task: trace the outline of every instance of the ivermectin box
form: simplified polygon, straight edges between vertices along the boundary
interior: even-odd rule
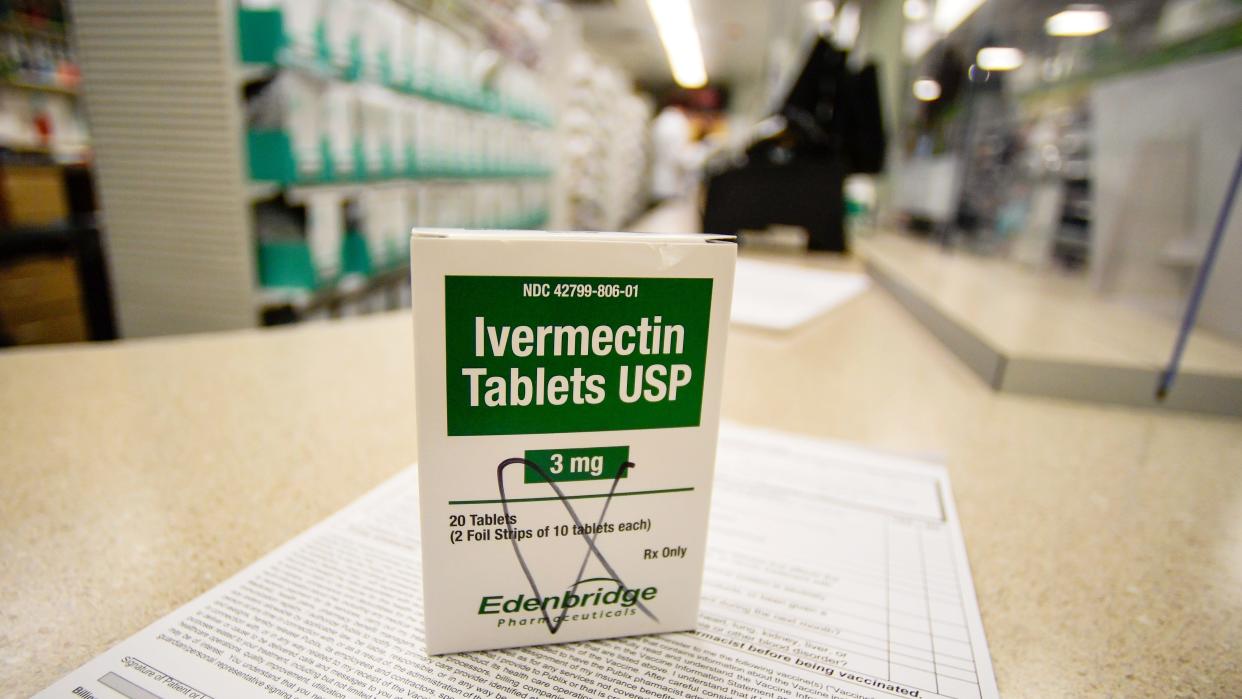
[[[698,612],[719,418],[722,374],[736,251],[731,239],[723,236],[415,230],[411,243],[426,647],[431,654],[572,641],[694,629]]]

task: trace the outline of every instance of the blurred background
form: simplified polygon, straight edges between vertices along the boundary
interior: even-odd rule
[[[1242,143],[1242,7],[1237,0],[1123,0],[1095,5],[1039,0],[190,0],[179,2],[26,0],[0,3],[0,346],[133,338],[286,324],[408,307],[408,231],[413,227],[737,232],[746,250],[793,257],[828,254],[867,270],[994,387],[1009,381],[970,357],[978,345],[1043,361],[1126,370],[1165,362],[1207,253]],[[1235,215],[1221,242],[1184,361],[1218,392],[1242,387],[1242,215]]]

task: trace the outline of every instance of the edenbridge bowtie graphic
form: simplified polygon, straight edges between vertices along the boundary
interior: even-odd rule
[[[660,620],[640,601],[635,589],[627,586],[599,548],[597,538],[620,480],[635,466],[631,461],[623,463],[611,480],[608,493],[594,526],[585,525],[572,503],[552,477],[540,464],[521,457],[504,459],[497,467],[497,485],[511,544],[516,558],[527,580],[550,634],[557,633],[572,608],[578,605],[566,603],[582,598],[575,593],[581,584],[595,582],[613,582],[618,588],[609,594],[636,607],[655,622]],[[506,469],[516,465],[521,465],[532,471],[553,490],[585,544],[586,549],[573,581],[564,594],[557,597],[545,597],[540,591],[535,575],[522,551],[522,545],[514,530],[514,519],[511,515],[504,478]],[[584,579],[583,575],[593,557],[611,577],[595,577]],[[549,601],[555,601],[560,611],[554,618],[548,611]],[[599,602],[600,594],[595,593],[595,602]]]

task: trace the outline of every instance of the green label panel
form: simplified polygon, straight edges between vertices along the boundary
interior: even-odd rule
[[[710,278],[660,278],[445,276],[447,419],[449,436],[556,433],[698,426],[700,418],[713,284]]]
[[[621,466],[629,460],[629,446],[614,446],[610,447],[578,448],[545,450],[529,450],[525,452],[525,459],[539,465],[547,476],[553,481],[610,480],[616,478]],[[525,465],[525,483],[547,483],[544,478],[533,466]],[[621,478],[628,478],[628,471],[621,473]]]

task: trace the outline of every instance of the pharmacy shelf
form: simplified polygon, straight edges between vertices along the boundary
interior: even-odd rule
[[[395,93],[412,96],[481,113],[501,116],[551,129],[554,121],[542,108],[458,79],[446,79],[443,73],[396,75],[396,65],[403,59],[385,52],[394,45],[381,38],[363,39],[356,36],[347,48],[330,40],[330,21],[320,17],[320,24],[308,34],[291,33],[288,25],[290,18],[282,7],[255,8],[239,5],[236,15],[240,61],[244,67],[237,73],[244,82],[282,70],[292,70],[312,79],[382,87]],[[495,15],[477,3],[471,3],[471,14]],[[367,49],[379,49],[380,57],[367,54]],[[363,46],[362,41],[376,41],[371,46]],[[400,18],[389,16],[389,21],[403,22]]]
[[[38,24],[19,15],[13,14],[0,22],[0,34],[18,34],[37,37],[62,43],[67,42],[67,35],[63,25],[50,22],[42,22]]]
[[[269,199],[277,195],[283,191],[285,187],[279,183],[273,182],[257,182],[251,181],[247,188],[247,192],[249,201],[254,202]]]
[[[369,277],[351,284],[339,283],[313,291],[275,288],[262,290],[258,295],[257,311],[262,317],[282,308],[288,308],[300,317],[323,312],[330,317],[338,316],[341,308],[349,304],[361,303],[381,293],[399,287],[409,279],[409,265],[403,265],[376,273]]]
[[[494,182],[532,180],[542,180],[551,177],[551,173],[547,171],[522,173],[462,173],[457,175],[433,174],[411,177],[349,181],[287,183],[260,181],[252,181],[248,186],[248,196],[251,201],[259,201],[271,198],[282,192],[287,192],[292,198],[303,199],[318,193],[331,193],[346,197],[354,197],[364,192],[379,189],[404,189],[427,184],[459,184],[465,182]]]
[[[43,92],[68,96],[73,97],[77,97],[79,93],[77,89],[65,86],[16,80],[7,79],[0,79],[0,86],[27,91]]]
[[[547,208],[517,215],[528,207],[547,206],[537,193],[555,179],[549,170],[530,167],[480,167],[463,154],[455,167],[408,168],[409,156],[384,171],[392,177],[353,179],[340,172],[341,179],[305,181],[296,170],[280,169],[272,179],[251,177],[250,136],[242,86],[287,72],[366,90],[380,89],[522,124],[528,130],[550,128],[551,120],[537,109],[485,92],[428,80],[426,85],[386,84],[373,65],[361,71],[357,61],[308,60],[306,50],[285,41],[282,24],[259,29],[275,49],[254,59],[247,51],[246,33],[236,0],[95,0],[75,6],[75,35],[82,72],[84,107],[90,114],[102,209],[106,212],[121,336],[134,337],[252,327],[262,323],[262,311],[283,298],[301,298],[306,310],[331,309],[392,286],[408,272],[389,266],[401,259],[397,233],[415,224],[507,214],[513,220],[472,222],[507,227],[543,226]],[[292,205],[306,205],[306,250],[297,251],[297,274],[265,277],[272,286],[283,279],[296,288],[263,288],[260,256],[290,251],[259,236],[259,203],[284,193]],[[486,201],[488,205],[460,214],[451,211],[458,187],[467,201]],[[510,184],[522,193],[514,199],[493,199]],[[392,0],[417,15],[427,9],[423,4]],[[345,210],[358,208],[359,220],[346,222]],[[425,220],[418,212],[435,210],[437,215]],[[357,264],[369,256],[376,264]]]
[[[546,179],[552,175],[547,171],[519,173],[462,172],[455,174],[443,173],[409,177],[323,182],[284,183],[270,182],[251,182],[250,190],[252,200],[266,199],[282,191],[286,191],[296,198],[303,198],[318,193],[333,193],[348,197],[356,196],[366,191],[381,189],[402,189],[430,183],[496,182]]]
[[[555,125],[552,117],[535,109],[508,103],[494,92],[461,90],[436,81],[421,85],[411,84],[385,83],[360,76],[350,75],[350,69],[324,61],[301,58],[291,53],[284,53],[277,61],[269,63],[242,63],[237,72],[239,82],[245,84],[273,77],[283,70],[295,71],[302,76],[325,82],[380,87],[400,96],[409,96],[478,113],[512,119],[528,125],[549,129]]]

